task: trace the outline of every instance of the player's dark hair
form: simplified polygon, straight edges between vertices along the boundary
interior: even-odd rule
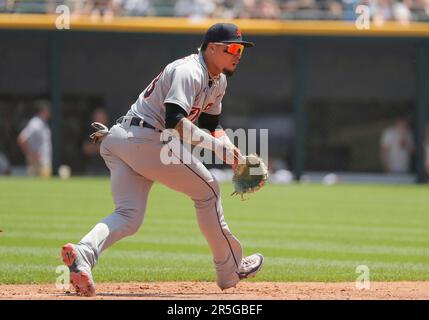
[[[205,52],[207,48],[208,44],[209,43],[202,43],[201,48],[200,46],[200,51]]]

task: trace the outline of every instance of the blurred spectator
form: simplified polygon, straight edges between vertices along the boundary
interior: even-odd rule
[[[1,152],[0,153],[0,175],[10,175],[11,171],[11,168],[10,163],[6,156]]]
[[[52,152],[51,131],[48,124],[51,115],[49,106],[49,102],[43,100],[36,102],[37,113],[28,123],[18,136],[17,141],[26,158],[27,166],[27,173],[32,176],[50,177],[52,173]]]
[[[280,8],[278,4],[275,0],[258,0],[256,4],[256,11],[257,13],[255,17],[257,18],[266,19],[279,19],[281,14],[281,12]]]
[[[256,0],[239,0],[241,1],[237,1],[235,8],[236,18],[247,19],[253,18],[257,14],[256,9]]]
[[[99,154],[99,150],[100,144],[91,142],[88,136],[94,131],[91,126],[86,134],[83,141],[82,146],[82,151],[85,157],[85,173],[89,175],[100,175],[108,173],[107,169],[103,160]],[[109,127],[109,118],[107,113],[104,108],[98,107],[94,109],[91,115],[91,122],[98,122],[103,124]]]
[[[423,20],[425,16],[426,20],[429,16],[429,0],[414,0],[413,5],[413,10],[417,16],[418,21],[419,20]]]
[[[101,18],[106,21],[110,20],[115,16],[122,14],[122,0],[87,0],[85,1],[74,1],[70,3],[70,7],[71,7],[73,11],[73,15],[75,18],[81,16],[81,15],[88,16],[94,21],[100,20]]]
[[[404,173],[409,172],[410,168],[411,155],[414,149],[413,137],[406,118],[401,116],[397,118],[394,124],[383,131],[381,139],[381,158],[385,172],[392,173]]]
[[[343,12],[343,19],[349,21],[355,21],[357,17],[356,8],[359,4],[370,6],[370,5],[369,1],[363,0],[365,1],[353,0],[342,0],[342,5],[341,5]]]
[[[337,1],[333,0],[335,1],[329,1],[329,11],[330,15],[329,18],[332,19],[341,19],[344,15],[344,9],[342,4],[340,3],[342,2]],[[355,21],[356,17],[354,14],[354,19]]]
[[[409,24],[411,20],[411,12],[410,10],[404,2],[396,2],[393,6],[392,10],[394,19],[403,25],[409,25]]]
[[[232,19],[236,17],[237,8],[240,1],[226,0],[215,0],[215,2],[216,6],[214,11],[213,12],[212,17],[215,18]]]
[[[156,15],[156,12],[154,8],[153,9],[153,4],[151,0],[124,0],[123,3],[123,14],[129,16],[151,16]]]
[[[178,0],[175,4],[175,15],[181,17],[187,17],[196,19],[208,17],[212,15],[216,8],[216,6],[213,0]]]
[[[282,0],[280,3],[280,7],[283,12],[281,17],[292,19],[308,19],[317,11],[317,7],[315,0]],[[315,19],[317,20],[317,16]]]
[[[392,5],[392,0],[373,0],[375,1],[371,1],[371,13],[372,19],[375,25],[377,26],[381,26],[386,22],[384,21],[392,20],[393,18]]]
[[[0,12],[13,12],[14,10],[15,2],[17,1],[13,0],[0,0]]]

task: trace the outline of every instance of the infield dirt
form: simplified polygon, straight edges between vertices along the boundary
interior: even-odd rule
[[[8,285],[0,285],[0,299],[28,300],[33,299],[49,300],[66,299],[140,299],[149,300],[153,299],[160,300],[166,299],[171,300],[194,299],[213,300],[243,300],[258,299],[281,300],[311,300],[315,299],[328,300],[359,300],[398,299],[402,300],[429,299],[429,281],[417,282],[371,282],[369,289],[357,289],[354,283],[288,282],[242,282],[235,288],[222,291],[213,282],[158,282],[136,283],[99,283],[96,288],[97,296],[90,298],[78,297],[70,287],[70,292],[56,288],[54,284]]]

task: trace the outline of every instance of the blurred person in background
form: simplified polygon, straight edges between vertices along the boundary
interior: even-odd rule
[[[412,133],[409,127],[407,117],[401,116],[396,119],[395,123],[384,130],[381,137],[381,159],[385,172],[390,173],[406,173],[410,171],[411,156],[414,150],[414,145]]]
[[[248,19],[253,18],[256,14],[256,0],[241,0],[237,2],[236,7],[236,18],[244,19]]]
[[[257,12],[256,18],[263,19],[279,19],[281,15],[281,11],[279,6],[277,2],[274,0],[258,0],[256,4],[256,14]]]
[[[372,20],[376,26],[383,26],[385,22],[386,21],[393,20],[392,4],[392,0],[373,0],[375,1],[371,1],[370,11]]]
[[[101,175],[108,174],[108,170],[102,158],[99,153],[100,144],[97,144],[90,141],[89,136],[93,130],[88,127],[88,131],[85,136],[82,145],[82,150],[85,160],[85,174],[92,175]],[[106,111],[103,107],[96,107],[91,115],[91,122],[98,122],[103,124],[110,125],[109,117]]]
[[[333,1],[329,1],[327,5],[328,7],[329,12],[328,17],[333,20],[345,19],[345,10],[342,3],[340,1],[332,0]]]
[[[369,7],[372,0],[365,0],[361,1],[357,0],[343,0],[341,1],[341,5],[343,12],[343,19],[349,21],[355,21],[358,16],[356,12],[356,7],[359,5],[365,5]]]
[[[156,15],[156,12],[153,6],[153,1],[151,0],[124,0],[123,3],[123,9],[122,13],[125,15],[130,16],[152,16]]]
[[[215,0],[216,7],[214,11],[213,10],[212,18],[216,18],[231,19],[235,18],[237,15],[237,5],[238,5],[240,1],[226,0]]]
[[[37,113],[33,116],[25,127],[20,133],[17,138],[17,142],[26,158],[28,176],[36,176],[49,177],[52,173],[52,150],[51,131],[48,122],[51,116],[49,102],[43,100],[36,102]]]
[[[282,0],[278,1],[281,12],[280,17],[287,19],[311,19],[318,20],[314,15],[318,8],[320,4],[316,4],[316,0]]]
[[[279,3],[280,8],[282,12],[282,17],[285,18],[289,19],[293,17],[293,15],[298,9],[298,1],[296,0],[280,0]]]
[[[415,0],[413,4],[413,13],[416,14],[417,18],[417,20],[427,20],[429,17],[429,0]]]
[[[178,0],[175,4],[174,10],[175,16],[182,17],[186,17],[196,19],[200,19],[205,18],[211,16],[215,12],[216,8],[215,2],[212,0]]]
[[[14,12],[15,4],[16,1],[14,0],[0,0],[0,12],[5,12],[7,13]]]
[[[394,19],[400,23],[402,25],[409,25],[411,21],[412,17],[411,12],[409,8],[406,4],[405,1],[403,2],[398,2],[394,3],[392,7],[392,11]]]
[[[97,21],[101,19],[108,21],[112,20],[114,16],[122,15],[122,0],[83,0],[81,1],[76,1],[71,3],[73,6],[73,17],[77,18],[80,16],[89,16],[92,21]]]

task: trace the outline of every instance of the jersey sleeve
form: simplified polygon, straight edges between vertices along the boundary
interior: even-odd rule
[[[199,82],[198,77],[184,67],[182,66],[175,69],[172,74],[171,85],[169,90],[163,103],[170,103],[177,104],[185,110],[187,114],[189,114],[193,105],[196,96],[200,89],[201,85]]]

